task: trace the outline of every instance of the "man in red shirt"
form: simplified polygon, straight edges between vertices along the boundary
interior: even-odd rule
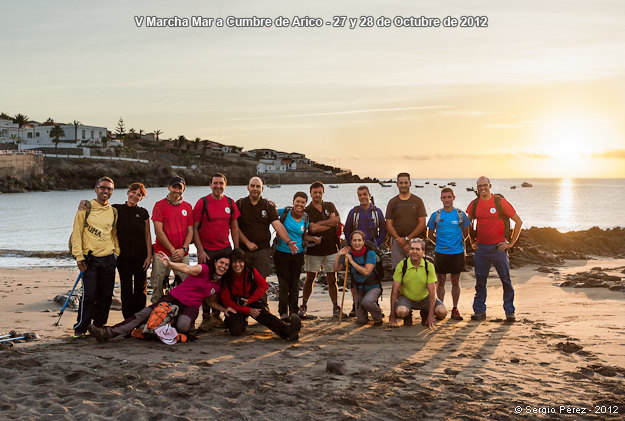
[[[470,235],[470,241],[474,251],[474,262],[476,281],[472,320],[484,320],[486,316],[486,285],[491,264],[494,265],[503,285],[503,305],[506,315],[506,320],[511,322],[515,321],[514,293],[510,277],[510,268],[507,251],[515,244],[519,237],[521,231],[522,221],[512,206],[503,196],[490,194],[491,184],[487,177],[483,176],[477,179],[477,191],[479,197],[469,204],[466,212],[471,220],[477,220],[477,235],[475,239]],[[505,231],[504,216],[511,219],[515,222],[514,230],[509,241],[505,238]]]
[[[188,264],[189,260],[188,254],[189,246],[193,239],[193,211],[191,205],[182,199],[182,195],[185,189],[185,180],[181,177],[175,176],[170,180],[168,188],[169,192],[166,198],[156,203],[153,210],[152,217],[156,238],[153,248],[153,263],[150,283],[153,289],[151,302],[155,304],[163,295],[164,280],[169,278],[170,268],[162,263],[156,256],[159,251],[164,252],[174,262]],[[175,275],[184,280],[188,274],[173,269]]]
[[[231,235],[235,249],[239,246],[239,229],[237,219],[240,215],[239,210],[232,199],[224,195],[227,182],[226,176],[217,172],[211,179],[211,194],[201,198],[197,201],[193,209],[193,235],[198,257],[198,263],[207,263],[207,260],[217,253],[231,251],[233,249],[230,242]],[[200,329],[206,331],[209,327],[210,308],[204,303],[203,308],[203,319]],[[220,324],[219,312],[213,312],[213,324]]]

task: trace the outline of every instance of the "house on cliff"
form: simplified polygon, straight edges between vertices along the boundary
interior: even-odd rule
[[[50,133],[56,125],[47,125],[34,121],[30,121],[21,127],[17,124],[9,120],[0,119],[0,143],[17,143],[20,149],[24,150],[41,148],[54,147],[56,146]],[[65,148],[76,148],[86,146],[102,146],[102,139],[107,136],[107,127],[91,126],[80,124],[76,125],[72,124],[57,124],[63,129],[64,135],[59,138],[60,140],[58,147]]]

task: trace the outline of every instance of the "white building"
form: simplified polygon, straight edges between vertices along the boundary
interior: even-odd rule
[[[290,170],[293,171],[297,169],[297,164],[291,160],[287,160],[275,159],[276,160],[268,159],[260,159],[260,163],[257,166],[257,174],[270,173],[285,173]]]
[[[0,120],[0,142],[17,142],[21,149],[31,149],[43,147],[55,147],[50,131],[56,126],[52,125],[42,125],[38,123],[32,122],[21,127],[9,120]],[[57,124],[62,128],[65,135],[60,137],[60,142],[58,147],[67,148],[87,146],[101,146],[103,138],[107,137],[107,129],[103,127],[67,124]]]

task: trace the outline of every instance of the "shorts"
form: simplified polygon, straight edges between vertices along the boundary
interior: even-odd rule
[[[400,306],[408,307],[413,310],[420,310],[429,311],[429,296],[423,299],[418,301],[414,301],[405,296],[400,295],[396,301],[395,306],[395,310]],[[437,298],[435,303],[435,307],[444,304]]]
[[[314,256],[306,254],[305,256],[304,263],[305,272],[318,272],[322,270],[327,273],[334,272],[334,263],[337,257],[338,253],[328,255],[324,256]]]
[[[437,274],[457,274],[466,271],[465,264],[465,257],[464,253],[454,254],[444,254],[435,252],[434,266]]]

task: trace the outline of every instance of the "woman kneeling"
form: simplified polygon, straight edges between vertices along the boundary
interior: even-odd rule
[[[339,252],[334,265],[334,271],[337,272],[344,269],[346,260],[349,262],[355,308],[356,312],[357,322],[364,325],[368,322],[368,313],[370,313],[374,322],[374,326],[378,326],[382,325],[382,311],[377,301],[381,294],[382,290],[380,281],[375,274],[376,258],[376,253],[372,250],[368,250],[365,246],[364,233],[359,230],[354,230],[351,235],[350,242],[351,246],[344,247]]]

